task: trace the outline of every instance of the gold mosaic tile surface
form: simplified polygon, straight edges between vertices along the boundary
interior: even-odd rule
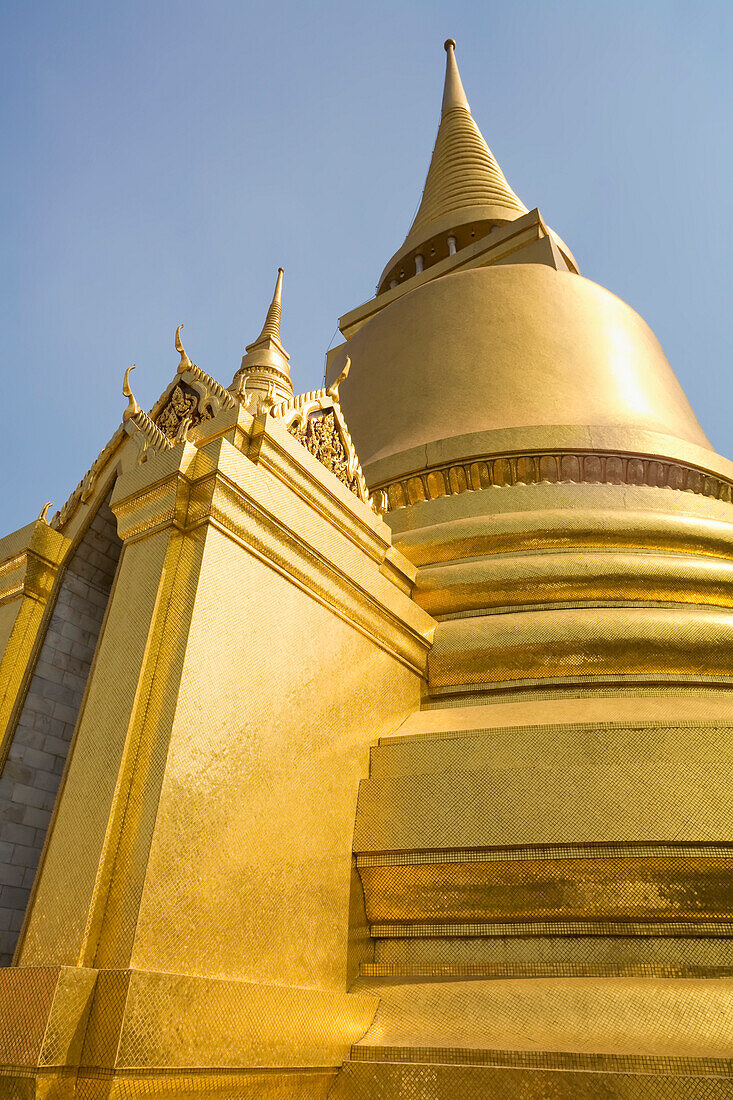
[[[374,1021],[359,1047],[439,1048],[469,1050],[515,1050],[661,1057],[730,1059],[733,1055],[733,978],[689,979],[609,977],[605,978],[545,978],[501,980],[358,979],[353,988],[380,996],[380,1005]]]
[[[622,1074],[504,1069],[448,1065],[401,1065],[386,1061],[379,1064],[350,1063],[338,1079],[329,1100],[455,1100],[459,1097],[463,1100],[728,1100],[731,1094],[731,1081],[693,1075],[675,1076],[626,1075]]]

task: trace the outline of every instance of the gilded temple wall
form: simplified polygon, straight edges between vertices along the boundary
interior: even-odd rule
[[[150,1074],[231,1067],[238,1081],[258,1067],[286,1067],[311,1080],[315,1072],[331,1077],[373,1017],[377,998],[346,993],[350,982],[372,950],[351,846],[359,782],[368,772],[368,747],[418,707],[434,623],[410,598],[415,569],[391,547],[388,526],[279,424],[236,411],[230,419],[235,448],[211,422],[212,439],[165,450],[139,464],[134,446],[124,452],[111,503],[124,546],[60,798],[24,929],[17,962],[0,993],[0,1013],[32,1001],[38,977],[48,973],[51,1017],[64,999],[67,970],[89,978],[64,1017],[71,1044],[60,1053],[29,1053],[24,1080],[49,1065],[79,1065],[79,1082]],[[0,1071],[16,1077],[14,1049],[28,1030],[16,1013],[7,1037],[0,1031]],[[37,1005],[32,1018],[42,1036],[44,1011]],[[170,1004],[181,1006],[170,1028]]]
[[[10,965],[47,832],[106,607],[122,545],[107,500],[99,508],[64,572],[49,622],[0,777],[0,965]]]
[[[343,989],[347,965],[351,846],[358,781],[368,773],[368,746],[379,736],[396,728],[418,702],[418,679],[415,674],[318,601],[213,528],[208,534],[184,665],[183,682],[173,725],[132,956],[133,967],[297,985]]]

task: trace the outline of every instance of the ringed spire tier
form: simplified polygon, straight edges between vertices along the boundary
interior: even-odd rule
[[[455,40],[445,41],[446,69],[441,120],[419,208],[403,245],[387,264],[380,278],[378,293],[385,291],[489,233],[493,227],[512,221],[528,213],[528,209],[511,187],[472,116],[455,57]]]

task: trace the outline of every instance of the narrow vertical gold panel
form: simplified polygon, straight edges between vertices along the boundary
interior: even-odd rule
[[[84,1039],[80,1063],[85,1068],[98,1067],[108,1074],[116,1062],[130,982],[131,974],[129,970],[107,971],[99,971]]]
[[[54,996],[46,1026],[39,1061],[42,1066],[74,1066],[78,1064],[98,973],[94,969],[65,967],[60,970]]]
[[[138,693],[140,671],[145,657],[151,619],[157,603],[160,579],[167,552],[168,534],[164,532],[124,548],[114,592],[78,725],[63,791],[56,813],[18,957],[22,965],[39,965],[47,961],[75,965],[84,957],[88,924],[105,843],[114,843],[114,830],[120,826],[118,778],[126,747],[128,726]]]
[[[141,671],[139,690],[128,733],[130,748],[118,783],[120,838],[111,860],[109,872],[111,878],[93,961],[98,968],[127,967],[130,958],[169,743],[170,732],[180,691],[188,634],[206,536],[205,529],[200,528],[190,534],[172,533],[162,571],[161,584],[147,647],[149,658]]]

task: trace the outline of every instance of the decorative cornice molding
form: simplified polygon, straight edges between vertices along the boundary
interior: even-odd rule
[[[327,560],[228,478],[217,472],[193,484],[185,529],[190,531],[201,523],[212,522],[268,564],[355,627],[416,672],[425,675],[427,655],[432,641],[432,629],[415,629],[352,578],[341,571],[335,563]]]
[[[323,522],[372,562],[373,584],[366,573],[358,579],[342,570],[336,541],[332,553],[325,539],[311,545],[303,518],[292,526],[287,511],[281,516],[278,506],[268,509],[269,496],[259,499],[259,479],[250,487],[247,474],[251,461],[222,439],[199,451],[191,442],[155,455],[151,462],[134,468],[117,481],[111,505],[118,522],[118,534],[127,543],[173,526],[187,536],[203,524],[211,523],[363,633],[410,668],[424,676],[435,621],[405,596],[411,578],[399,571],[400,555],[392,554],[386,575],[383,566],[389,546],[388,534],[378,550],[379,532],[368,532],[363,521],[350,532],[323,511],[301,485],[301,492],[280,478],[312,510],[323,517]],[[372,513],[372,522],[378,528],[384,526]],[[339,501],[334,501],[334,510],[339,510]],[[246,484],[239,484],[240,472]]]
[[[460,462],[436,466],[377,485],[374,492],[383,494],[384,511],[390,511],[440,497],[496,487],[501,488],[539,483],[599,483],[667,488],[707,496],[730,503],[733,499],[733,482],[699,468],[649,455],[607,451],[550,452],[498,454],[479,456]]]

